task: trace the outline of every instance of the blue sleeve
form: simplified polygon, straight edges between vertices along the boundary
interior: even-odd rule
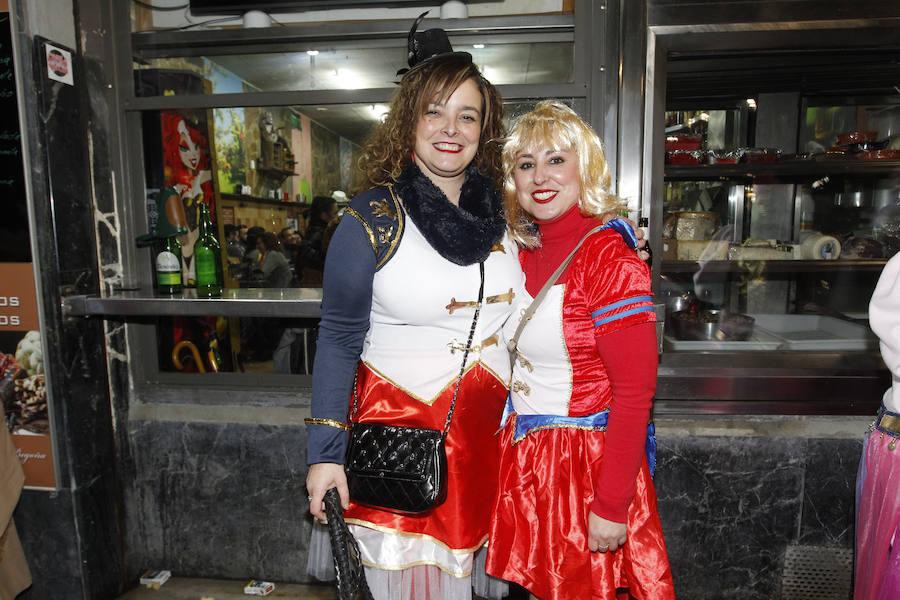
[[[375,268],[375,254],[364,227],[355,217],[345,215],[336,230],[326,255],[323,283],[322,317],[320,322],[316,356],[314,361],[311,417],[346,423],[355,373],[369,324]],[[348,437],[348,431],[327,425],[309,424],[307,428],[307,463],[312,464],[323,462],[343,464]]]

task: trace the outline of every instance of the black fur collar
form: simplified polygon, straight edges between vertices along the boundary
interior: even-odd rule
[[[425,176],[415,164],[408,165],[394,185],[407,213],[429,243],[441,256],[455,264],[463,266],[474,264],[487,258],[493,246],[501,240],[505,230],[506,224],[498,191],[489,179],[479,174],[474,163],[467,168],[465,181],[461,190],[459,207],[453,205],[439,188]]]

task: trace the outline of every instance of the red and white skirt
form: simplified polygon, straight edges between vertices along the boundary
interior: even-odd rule
[[[447,501],[430,511],[419,515],[398,514],[352,503],[344,518],[352,525],[361,549],[363,562],[372,567],[389,570],[399,570],[421,565],[434,565],[454,577],[467,577],[472,569],[472,555],[486,541],[492,505],[496,497],[499,454],[496,432],[507,394],[505,386],[485,368],[478,363],[463,375],[449,432],[445,443],[448,465]],[[429,405],[412,397],[362,364],[358,370],[357,387],[360,409],[353,421],[386,423],[443,429],[456,386],[455,380]]]
[[[673,584],[656,504],[656,496],[646,458],[638,474],[634,499],[628,511],[626,544],[615,552],[591,553],[588,547],[588,517],[594,494],[593,486],[603,458],[605,436],[604,432],[573,428],[557,428],[531,432],[520,441],[513,443],[515,419],[509,419],[501,434],[500,487],[491,525],[487,562],[487,574],[517,583],[542,600],[616,599],[616,589],[626,588],[632,597],[641,600],[675,600]]]

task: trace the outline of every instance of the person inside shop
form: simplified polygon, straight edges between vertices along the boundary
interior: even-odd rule
[[[224,227],[226,259],[228,264],[229,272],[233,278],[239,281],[245,277],[246,271],[243,264],[243,259],[246,252],[246,248],[244,244],[239,241],[239,227],[227,223]]]
[[[653,600],[674,599],[673,584],[658,514],[650,467],[656,457],[647,455],[651,403],[655,392],[658,355],[649,268],[634,251],[637,241],[628,223],[617,219],[603,225],[602,216],[621,207],[612,190],[611,177],[599,137],[573,110],[558,101],[546,100],[518,120],[503,147],[504,206],[512,236],[521,247],[518,256],[524,272],[526,293],[513,300],[513,316],[504,328],[503,340],[513,342],[511,389],[500,437],[500,485],[490,527],[487,573],[517,583],[542,600],[598,598],[616,600],[618,588],[627,588],[632,597]]]
[[[256,267],[260,257],[260,252],[258,246],[258,240],[265,232],[264,228],[260,226],[253,226],[248,229],[246,234],[245,245],[246,251],[243,259],[248,266],[248,269],[251,270]]]
[[[523,284],[515,247],[506,235],[499,191],[502,108],[498,91],[482,76],[469,53],[453,51],[442,29],[411,35],[409,63],[386,118],[363,148],[361,162],[371,188],[352,199],[331,240],[325,260],[322,312],[313,375],[312,417],[307,422],[308,491],[311,514],[324,520],[323,495],[336,486],[365,564],[368,584],[377,599],[470,598],[474,551],[485,543],[498,464],[497,427],[507,394],[503,374],[509,368],[505,351],[497,342],[500,327],[510,313],[510,301]],[[358,404],[354,420],[442,428],[451,416],[446,446],[448,480],[446,501],[423,515],[408,515],[357,504],[350,499],[343,465],[348,438],[348,407],[354,393]],[[316,198],[312,213],[323,229],[335,211],[333,204]],[[318,569],[314,539],[310,549],[312,573]],[[488,299],[478,310],[479,295]]]
[[[337,216],[339,208],[335,199],[329,196],[315,196],[311,204],[308,213],[308,222],[305,236],[301,243],[301,250],[300,254],[303,266],[303,273],[302,280],[304,285],[321,285],[326,253],[322,243],[324,233],[330,221]]]
[[[278,234],[278,238],[287,257],[288,254],[288,250],[299,246],[302,238],[298,232],[292,227],[288,226],[283,228]]]
[[[900,338],[900,253],[887,262],[879,278],[869,304],[869,325],[879,338],[881,355],[892,376],[892,386],[884,393],[881,406],[866,435],[857,478],[856,493],[857,518],[854,600],[886,600],[900,597],[900,448]]]
[[[250,278],[255,286],[278,288],[289,287],[294,276],[289,263],[282,250],[281,244],[275,234],[271,232],[265,231],[257,239],[257,249],[260,254]]]
[[[226,245],[226,253],[229,259],[236,259],[238,262],[242,259],[246,252],[246,247],[239,239],[240,231],[238,227],[230,224],[224,225],[224,230]]]
[[[292,227],[288,226],[283,228],[278,235],[282,250],[290,265],[294,276],[291,285],[299,285],[300,278],[302,277],[302,238],[298,232]]]

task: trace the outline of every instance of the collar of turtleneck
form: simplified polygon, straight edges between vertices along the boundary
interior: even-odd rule
[[[565,254],[569,252],[587,231],[601,223],[592,216],[583,216],[577,203],[565,213],[555,220],[546,222],[537,222],[542,245],[545,251],[551,246],[563,245],[567,248]]]
[[[522,266],[526,276],[526,289],[532,296],[536,295],[547,280],[580,240],[586,232],[600,224],[598,219],[580,214],[580,207],[576,204],[556,220],[537,223],[542,246],[523,252]],[[563,283],[567,280],[568,268],[560,277],[556,283]]]

